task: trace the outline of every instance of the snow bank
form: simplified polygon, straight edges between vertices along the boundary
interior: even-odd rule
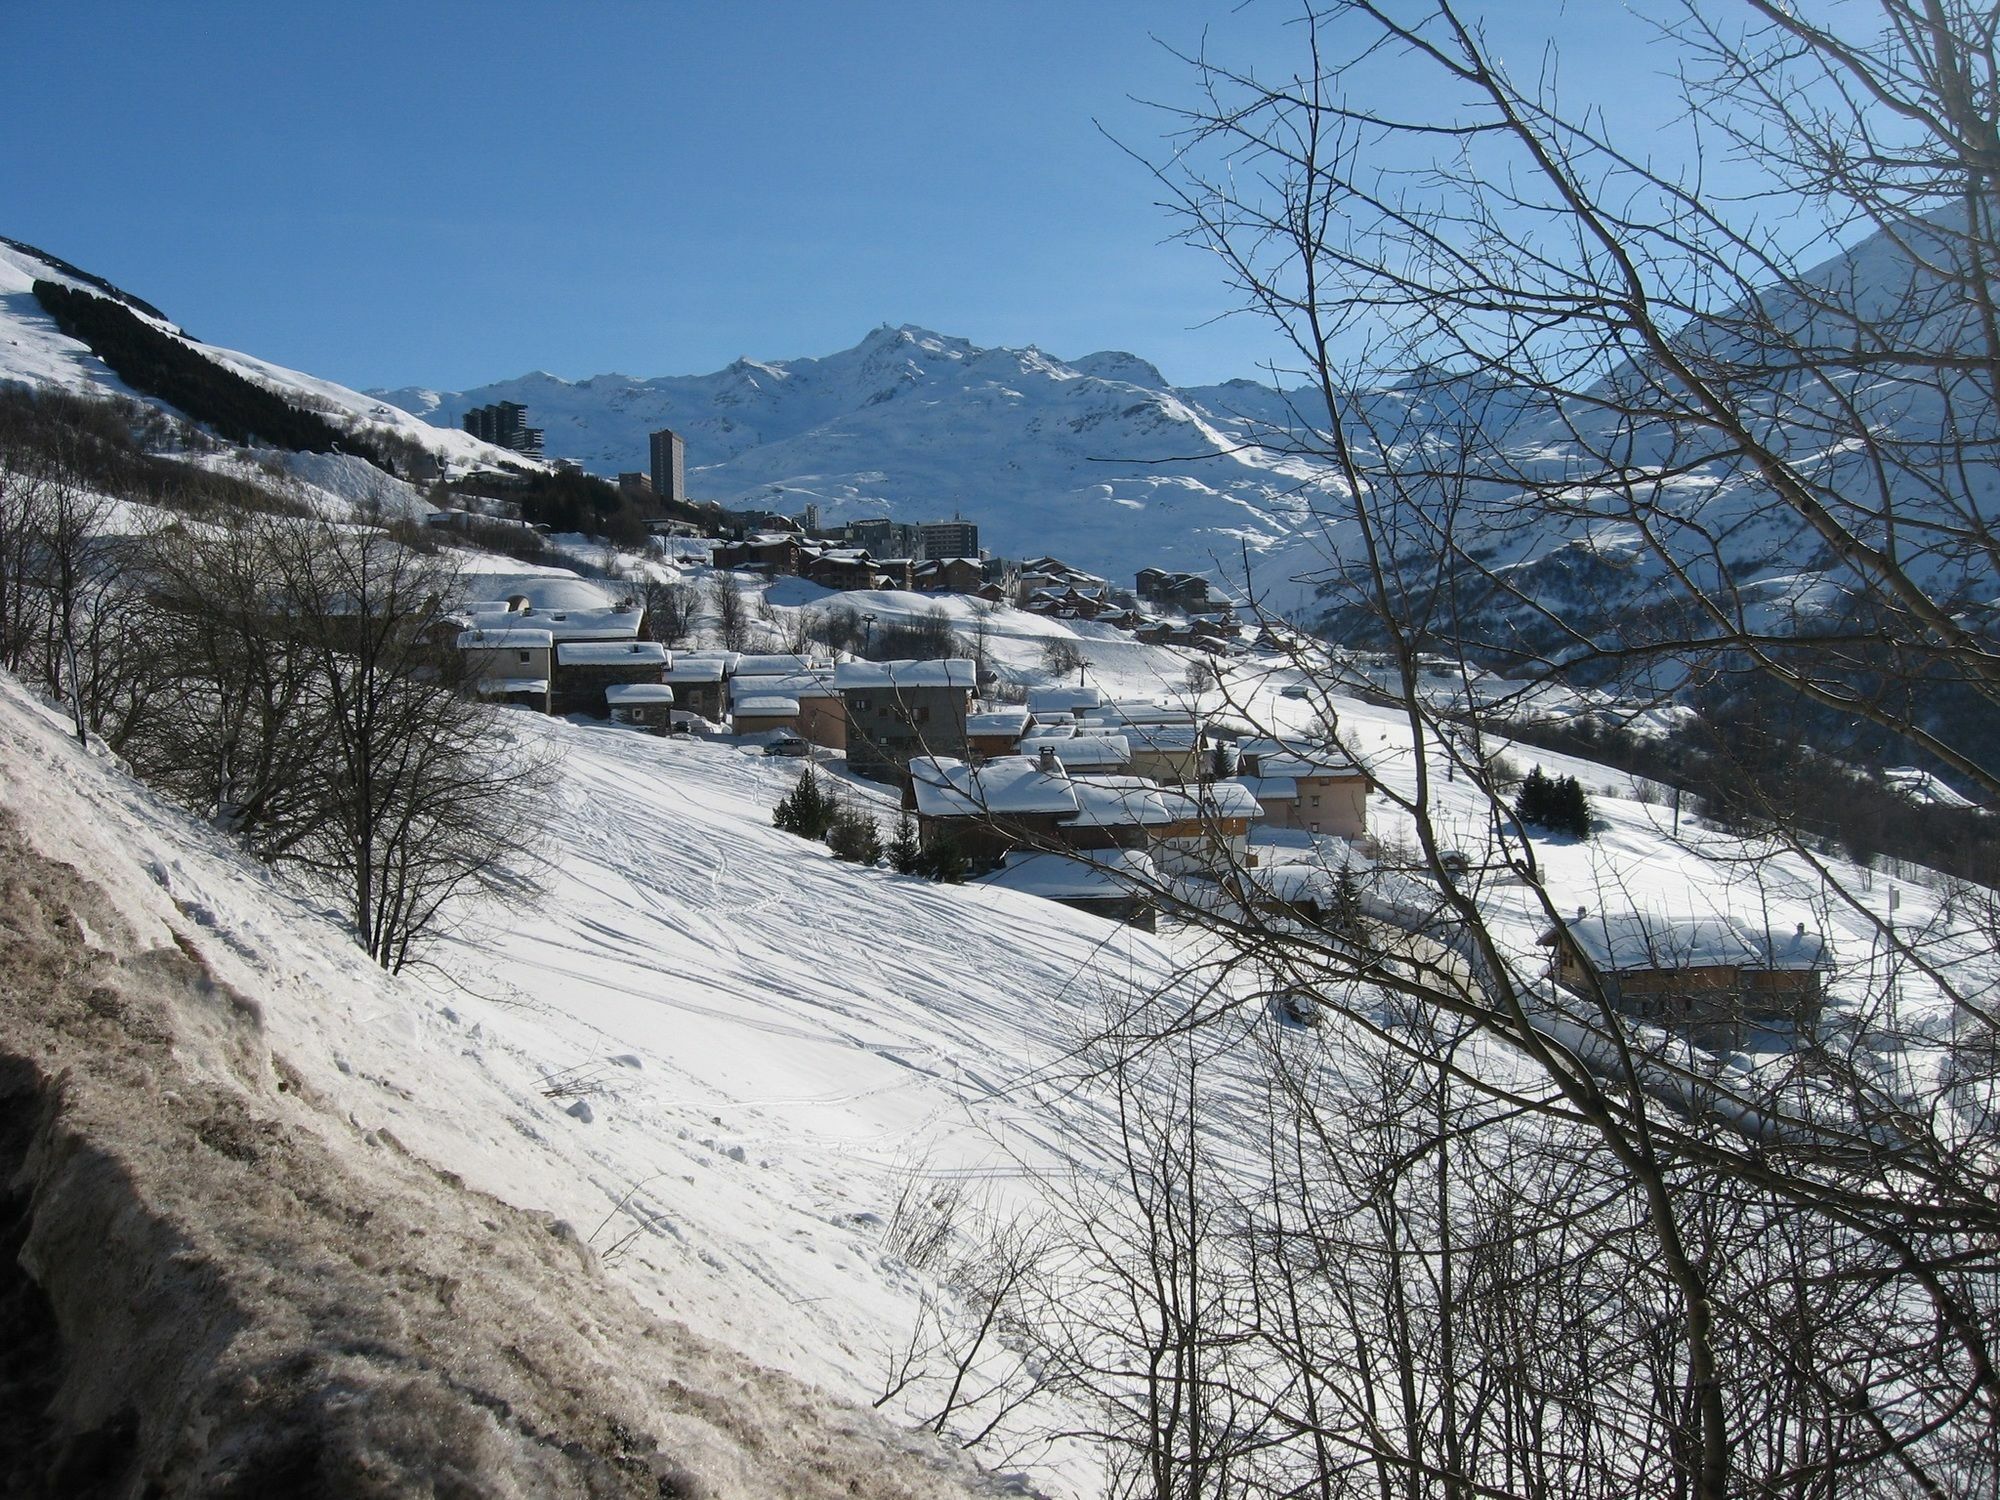
[[[18,1413],[46,1408],[46,1420],[0,1420],[0,1467],[38,1492],[183,1494],[813,1495],[963,1495],[978,1482],[956,1459],[641,1310],[608,1279],[576,1228],[469,1188],[405,1140],[505,1104],[453,1050],[426,1047],[424,1007],[215,840],[77,749],[9,680],[0,682],[0,924],[9,960],[0,973],[0,1267],[0,1368]]]

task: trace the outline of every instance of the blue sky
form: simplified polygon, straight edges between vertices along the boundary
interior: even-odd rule
[[[1205,255],[1176,243],[1150,177],[1099,132],[1156,150],[1165,123],[1130,97],[1186,101],[1193,81],[1160,42],[1261,63],[1289,65],[1292,4],[1181,0],[995,0],[991,3],[461,3],[316,5],[9,0],[0,74],[9,137],[0,158],[0,233],[38,245],[149,298],[199,336],[352,384],[464,387],[541,368],[563,375],[704,373],[735,359],[825,354],[854,343],[876,324],[914,322],[987,344],[1037,344],[1061,356],[1119,347],[1149,358],[1180,384],[1254,375],[1273,351],[1254,319],[1226,318],[1231,296]],[[1577,65],[1633,70],[1598,37],[1592,17],[1608,0],[1508,7],[1524,38],[1557,30]]]

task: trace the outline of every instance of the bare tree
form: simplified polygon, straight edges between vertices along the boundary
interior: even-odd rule
[[[717,570],[711,577],[708,602],[714,620],[718,644],[725,650],[742,651],[749,646],[751,627],[750,613],[738,589],[735,575],[727,570]]]
[[[647,574],[635,586],[653,639],[670,647],[682,647],[691,636],[700,596],[694,586],[678,579],[664,580]]]
[[[458,585],[444,555],[413,551],[385,532],[300,518],[238,517],[221,522],[163,528],[152,540],[133,589],[159,636],[151,664],[148,709],[125,747],[136,770],[232,831],[260,856],[298,869],[339,896],[363,945],[385,968],[400,969],[461,899],[507,886],[534,845],[548,756],[502,737],[498,715],[461,693],[455,654],[433,644],[442,611]]]
[[[1125,1397],[1152,1390],[1146,1494],[1943,1494],[1990,1490],[2000,1472],[2000,1141],[1978,1058],[1995,1056],[1995,949],[1964,906],[1901,926],[1801,810],[1795,753],[1928,767],[1989,807],[2000,790],[2000,657],[1987,586],[2000,567],[1987,481],[1999,436],[2000,325],[1993,290],[2000,53],[1989,12],[1957,0],[1879,0],[1870,19],[1808,17],[1764,0],[1682,6],[1661,27],[1697,149],[1723,142],[1761,182],[1725,197],[1696,157],[1669,169],[1660,139],[1621,148],[1598,112],[1557,92],[1555,66],[1518,78],[1450,0],[1309,4],[1298,72],[1282,78],[1191,58],[1203,86],[1159,175],[1188,229],[1295,351],[1292,421],[1257,438],[1318,461],[1327,604],[1374,658],[1295,648],[1319,695],[1359,691],[1397,711],[1411,758],[1375,792],[1410,830],[1423,882],[1387,875],[1365,895],[1403,934],[1387,949],[1272,913],[1248,871],[1219,871],[1246,899],[1188,909],[1261,964],[1306,978],[1390,1071],[1373,1095],[1293,1098],[1291,1151],[1267,1198],[1208,1204],[1201,1246],[1129,1259],[1130,1236],[1101,1248],[1149,1357],[1111,1381]],[[1565,989],[1462,862],[1466,829],[1552,933],[1570,915],[1510,807],[1496,751],[1542,684],[1589,684],[1632,712],[1668,703],[1727,724],[1709,764],[1730,767],[1749,839],[1686,828],[1755,914],[1777,895],[1762,875],[1782,855],[1819,908],[1872,935],[1873,952],[1844,954],[1837,1025],[1804,1014],[1781,1062],[1744,1071],[1709,1037],[1653,1022],[1585,958]],[[1174,1278],[1235,1242],[1257,1295],[1203,1299]],[[1897,1009],[1917,987],[1954,1032],[1950,1049]],[[1127,1161],[1187,1161],[1149,1120]],[[1165,1440],[1195,1405],[1227,1441]],[[1163,1201],[1148,1175],[1124,1198],[1144,1225]],[[1874,235],[1858,261],[1813,265],[1832,243]],[[1330,744],[1366,764],[1372,752],[1323,719]],[[1155,1034],[1181,1046],[1193,1013],[1163,1019]],[[1596,896],[1634,907],[1611,871]]]

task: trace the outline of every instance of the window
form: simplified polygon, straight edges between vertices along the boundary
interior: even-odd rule
[[[522,650],[517,653],[519,662],[525,664],[530,661],[530,653],[526,650]]]
[[[848,701],[850,708],[856,712],[866,713],[871,710],[871,700],[865,696],[853,696]]]

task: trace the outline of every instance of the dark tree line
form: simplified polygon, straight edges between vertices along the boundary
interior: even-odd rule
[[[1577,838],[1588,838],[1592,830],[1592,814],[1587,794],[1578,779],[1572,775],[1549,778],[1537,764],[1523,781],[1513,805],[1515,817],[1522,825]]]
[[[381,462],[365,438],[343,431],[316,414],[296,408],[279,395],[215,363],[184,342],[147,323],[120,302],[45,280],[36,280],[33,293],[63,333],[84,343],[131,388],[161,399],[233,443],[259,443],[298,452],[348,451]]]

